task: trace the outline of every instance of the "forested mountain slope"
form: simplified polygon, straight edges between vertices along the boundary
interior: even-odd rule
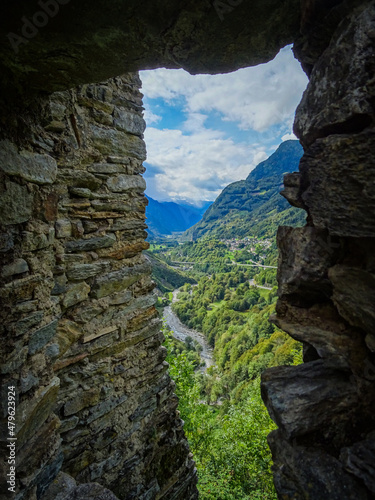
[[[279,225],[304,225],[304,211],[290,207],[287,201],[279,194],[283,187],[283,174],[298,171],[299,160],[304,152],[299,142],[290,140],[282,143],[276,151],[266,160],[260,163],[249,175],[246,180],[235,182],[227,186],[205,213],[202,220],[186,231],[184,237],[194,240],[206,235],[221,238],[243,237],[252,235],[270,237],[274,235]]]

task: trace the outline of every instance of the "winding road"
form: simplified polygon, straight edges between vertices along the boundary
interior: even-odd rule
[[[202,346],[202,350],[200,355],[206,366],[205,365],[204,372],[208,368],[214,364],[213,357],[213,349],[209,345],[204,337],[201,333],[191,329],[182,323],[173,311],[171,305],[168,305],[164,310],[163,318],[164,318],[168,326],[171,330],[174,337],[184,342],[187,336],[189,336],[198,342]],[[177,296],[180,290],[176,289],[178,290],[174,290],[172,303],[177,302]]]

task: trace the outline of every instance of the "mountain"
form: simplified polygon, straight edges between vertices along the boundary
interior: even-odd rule
[[[270,237],[275,234],[279,225],[303,225],[305,212],[299,209],[294,208],[279,194],[283,187],[283,174],[298,170],[299,161],[303,153],[302,147],[298,141],[289,140],[282,143],[275,152],[266,160],[260,163],[249,175],[245,180],[235,182],[227,186],[205,213],[202,219],[184,233],[184,239],[196,239],[206,235],[221,238],[227,238],[251,236]]]
[[[148,205],[146,209],[146,213],[149,236],[159,236],[170,235],[175,232],[182,232],[191,227],[200,220],[208,205],[209,204],[204,204],[202,208],[198,208],[191,205],[179,204],[172,202],[159,202],[147,196],[148,200]]]
[[[150,252],[144,252],[151,263],[152,267],[152,278],[156,283],[158,288],[163,292],[168,292],[180,287],[184,285],[185,283],[196,284],[196,282],[193,278],[189,277],[183,272],[168,265],[165,261],[161,259],[156,255]]]

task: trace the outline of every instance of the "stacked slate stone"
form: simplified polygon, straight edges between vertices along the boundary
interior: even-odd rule
[[[219,73],[270,60],[284,44],[294,42],[294,51],[311,80],[297,113],[295,129],[305,150],[299,172],[286,177],[284,194],[291,203],[308,211],[306,228],[279,230],[279,295],[276,323],[305,344],[303,366],[274,368],[263,375],[263,397],[279,429],[269,436],[274,459],[275,484],[280,498],[319,500],[369,499],[375,496],[375,355],[374,106],[375,16],[373,0],[281,0],[242,2],[145,2],[141,11],[136,2],[99,2],[69,2],[50,23],[15,49],[9,42],[35,14],[35,4],[26,0],[4,3],[1,45],[0,205],[1,305],[1,442],[6,443],[7,386],[17,387],[17,488],[19,500],[40,498],[61,468],[81,481],[96,481],[124,499],[196,499],[196,479],[163,360],[158,323],[153,307],[148,265],[139,253],[144,245],[144,205],[141,161],[144,157],[139,82],[135,74],[70,91],[65,90],[83,82],[100,81],[128,70],[162,67],[184,68],[191,71]],[[78,488],[79,492],[98,492],[98,486],[92,485]],[[0,478],[6,478],[6,463],[0,462]],[[59,475],[58,484],[67,484],[66,476]]]
[[[2,388],[15,385],[17,396],[17,499],[40,498],[61,468],[80,483],[97,482],[107,487],[121,499],[196,497],[196,474],[176,408],[177,402],[167,370],[158,314],[155,307],[150,265],[141,250],[148,248],[145,220],[144,169],[142,162],[146,157],[140,81],[137,74],[128,74],[100,84],[87,85],[41,98],[23,114],[22,123],[15,117],[6,137],[1,142],[2,193],[0,207],[2,226],[1,253],[3,257],[1,297],[2,335],[1,366]],[[22,141],[13,140],[21,135]]]
[[[305,209],[308,215],[308,225],[303,228],[280,228],[278,233],[279,259],[279,299],[274,323],[304,344],[304,364],[296,367],[282,367],[269,370],[263,375],[263,395],[271,416],[280,428],[268,437],[274,459],[275,486],[281,498],[308,499],[353,500],[375,498],[375,316],[375,153],[374,105],[375,43],[375,8],[373,2],[364,2],[356,9],[349,2],[338,7],[325,16],[316,6],[315,19],[307,16],[304,35],[296,45],[296,52],[310,75],[310,82],[296,113],[295,130],[305,150],[300,166],[300,172],[286,176],[284,196],[295,206]],[[327,37],[334,24],[332,39]]]

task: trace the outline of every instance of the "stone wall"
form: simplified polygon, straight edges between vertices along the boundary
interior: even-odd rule
[[[374,163],[374,1],[358,0],[299,0],[242,2],[146,1],[141,13],[137,1],[125,2],[93,0],[80,2],[58,1],[59,14],[14,53],[6,34],[20,31],[22,15],[31,18],[40,7],[28,0],[6,3],[0,45],[1,116],[0,251],[3,261],[0,297],[2,419],[7,385],[17,386],[18,499],[39,497],[61,467],[81,482],[98,481],[125,499],[194,498],[196,479],[163,360],[165,355],[160,346],[159,322],[154,309],[148,264],[140,253],[144,245],[144,186],[141,177],[144,149],[137,78],[131,75],[42,98],[38,90],[47,93],[132,70],[162,66],[187,68],[194,72],[228,71],[270,59],[281,46],[294,40],[294,50],[311,80],[297,113],[295,129],[305,149],[299,172],[285,178],[285,197],[308,212],[308,226],[298,229],[280,228],[279,297],[275,322],[304,344],[305,363],[299,367],[275,368],[263,374],[263,397],[279,429],[270,435],[276,486],[280,499],[368,499],[374,497],[375,362]]]
[[[17,456],[16,499],[39,499],[61,468],[80,483],[97,482],[107,487],[121,499],[196,499],[195,470],[176,408],[177,402],[167,370],[158,314],[155,308],[150,265],[141,250],[146,249],[144,179],[142,162],[146,157],[140,81],[136,74],[128,74],[103,83],[89,85],[39,98],[27,109],[9,106],[0,145],[1,274],[1,329],[2,445],[7,444],[6,405],[7,386],[15,386],[17,398],[16,442]],[[10,467],[2,461],[1,481]],[[7,492],[7,485],[1,484],[1,492]]]
[[[141,9],[138,0],[81,0],[77,2],[69,0],[4,0],[0,28],[0,87],[7,90],[0,95],[0,110],[3,96],[15,98],[19,93],[24,101],[30,98],[30,94],[36,90],[48,92],[63,90],[83,83],[102,81],[128,71],[161,67],[172,68],[183,68],[193,73],[211,73],[226,72],[268,61],[273,58],[281,47],[292,42],[299,27],[300,11],[300,0],[226,0],[143,0]]]
[[[301,366],[273,368],[264,374],[262,387],[264,399],[272,417],[280,428],[268,437],[274,459],[275,484],[280,498],[318,500],[369,499],[375,496],[375,248],[375,186],[374,129],[375,21],[375,2],[360,2],[361,6],[353,8],[353,2],[346,2],[320,21],[320,48],[316,44],[316,33],[307,31],[296,44],[296,51],[310,74],[310,83],[297,110],[295,129],[305,150],[300,166],[300,173],[286,176],[284,196],[294,205],[306,209],[308,216],[308,226],[298,229],[280,228],[278,233],[279,257],[279,298],[275,323],[293,337],[303,342],[305,363]],[[330,28],[335,27],[332,37]]]

